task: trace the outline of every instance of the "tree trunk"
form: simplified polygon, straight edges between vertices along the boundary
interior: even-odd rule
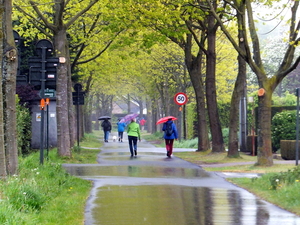
[[[75,106],[74,108],[73,102],[72,91],[74,90],[73,88],[71,76],[72,76],[71,71],[70,57],[69,52],[68,41],[66,41],[65,45],[66,43],[65,49],[66,47],[65,53],[68,60],[66,64],[67,68],[67,81],[68,91],[67,95],[68,99],[68,117],[69,127],[68,125],[69,130],[70,140],[70,148],[73,147],[77,136],[76,129]],[[71,152],[66,152],[67,154],[71,154]],[[63,39],[66,40],[68,39]]]
[[[216,45],[216,34],[215,19],[211,14],[208,18],[207,40],[206,67],[206,97],[207,107],[209,119],[212,138],[212,152],[225,152],[223,139],[221,126],[218,111],[216,93],[216,51],[215,53]]]
[[[186,65],[189,72],[190,77],[195,93],[196,97],[197,111],[197,118],[198,124],[197,129],[198,143],[198,147],[197,151],[207,151],[210,147],[208,133],[205,102],[205,97],[202,76],[202,59],[203,55],[201,50],[199,50],[197,57],[192,56],[192,37],[190,34],[187,39],[187,43],[185,49],[185,53]]]
[[[93,74],[95,73],[91,72],[88,78],[85,82],[85,97],[84,113],[83,118],[84,122],[85,132],[90,133],[94,132],[93,131],[92,121],[93,103],[93,96],[89,93],[91,93],[90,91],[92,84]]]
[[[69,101],[68,94],[69,90],[68,83],[68,63],[60,63],[57,70],[57,105],[56,109],[57,113],[57,139],[58,153],[60,156],[64,156],[71,157],[71,153],[70,149],[71,145],[70,135],[69,122],[69,112],[68,114],[69,108]],[[65,57],[68,62],[70,60],[65,56],[69,55],[64,51],[67,51],[65,47],[67,43],[66,34],[66,30],[60,28],[54,35],[54,42],[55,50],[57,51],[58,57]]]
[[[94,129],[96,130],[100,130],[100,123],[98,119],[98,118],[103,115],[101,115],[100,94],[96,93],[95,98],[95,102],[96,106],[95,108],[96,120]]]
[[[243,97],[245,92],[246,84],[246,61],[242,58],[240,54],[238,56],[238,74],[231,100],[231,102],[229,120],[229,127],[228,150],[228,157],[235,157],[239,156],[239,150],[238,152],[239,147],[238,136],[238,121],[236,117],[239,113],[239,105],[241,97]],[[243,16],[245,13],[245,5],[241,3],[237,15],[238,23],[242,23]],[[239,47],[245,50],[245,43],[243,40],[243,33],[244,31],[239,29],[238,32]]]
[[[238,55],[239,69],[239,70],[237,78],[231,100],[230,110],[229,121],[229,134],[228,153],[228,157],[234,157],[239,156],[239,153],[238,148],[239,150],[238,132],[239,120],[237,119],[237,115],[239,115],[239,106],[240,100],[243,95],[246,81],[246,62],[239,56]]]
[[[0,90],[0,178],[6,178],[7,175],[5,153],[5,147],[4,128],[4,121],[3,114],[4,116],[3,105],[3,96],[2,83],[1,81]],[[4,62],[3,61],[3,55],[4,50],[3,46],[4,42],[4,34],[3,29],[5,21],[4,3],[5,2],[1,1],[2,11],[1,9],[0,20],[1,24],[0,25],[1,29],[0,30],[0,40],[1,38],[0,47],[0,62]],[[2,78],[3,76],[3,64],[1,63],[0,66],[0,72]]]
[[[147,97],[146,100],[146,105],[147,111],[146,124],[145,129],[146,129],[148,133],[153,133],[153,130],[151,124],[155,123],[154,122],[152,119],[151,101],[151,99],[150,101]]]
[[[266,89],[265,93],[263,96],[259,96],[258,101],[258,131],[257,156],[257,160],[258,160],[256,164],[262,166],[272,166],[273,164],[272,144],[271,143],[271,106],[272,92],[268,89]]]
[[[153,123],[151,124],[152,126],[152,133],[154,133],[158,131],[161,131],[161,129],[157,129],[160,127],[156,125],[156,120],[157,122],[159,114],[158,111],[158,103],[157,105],[158,99],[152,99],[151,101],[151,105],[152,119]]]
[[[15,99],[16,91],[16,79],[18,63],[17,51],[15,46],[13,33],[11,16],[12,12],[12,2],[9,0],[4,0],[4,10],[5,19],[3,25],[3,46],[4,50],[3,67],[4,93],[5,115],[4,119],[5,123],[5,127],[6,133],[5,133],[7,161],[7,170],[9,174],[16,174],[18,171],[18,155],[17,144],[16,113],[16,97]]]
[[[84,120],[85,132],[88,133],[92,133],[93,130],[92,123],[93,101],[91,100],[93,100],[89,93],[89,92],[85,95],[85,99],[84,114],[83,116]],[[98,119],[97,117],[96,119]]]

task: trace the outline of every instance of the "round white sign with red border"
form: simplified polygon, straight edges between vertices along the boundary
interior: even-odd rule
[[[187,104],[186,103],[188,100],[187,95],[184,93],[180,92],[178,93],[174,96],[174,100],[176,104],[181,105]]]

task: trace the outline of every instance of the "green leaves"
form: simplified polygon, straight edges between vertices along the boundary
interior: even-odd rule
[[[272,133],[272,142],[274,146],[278,149],[280,148],[280,140],[295,140],[296,138],[296,112],[297,111],[294,110],[290,111],[285,111],[278,113],[273,117],[272,122],[272,129],[271,127]]]

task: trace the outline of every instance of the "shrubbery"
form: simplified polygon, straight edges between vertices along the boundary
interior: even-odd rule
[[[299,182],[300,172],[300,168],[298,167],[296,167],[292,169],[287,171],[288,172],[272,173],[269,175],[269,179],[271,187],[269,187],[273,190],[275,190],[285,185],[291,185],[295,183]]]
[[[280,147],[280,140],[295,140],[296,138],[296,113],[295,109],[290,111],[285,111],[278,113],[273,117],[272,122],[272,140],[273,146],[277,149],[281,148]]]
[[[30,145],[31,139],[31,117],[29,109],[27,108],[23,105],[19,104],[19,100],[17,97],[17,103],[16,107],[17,111],[17,129],[18,145],[18,149],[19,155],[26,155],[30,153],[31,151]]]

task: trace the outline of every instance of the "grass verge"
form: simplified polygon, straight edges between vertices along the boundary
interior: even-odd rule
[[[83,224],[84,217],[83,213],[84,206],[92,185],[91,182],[74,177],[65,172],[60,163],[53,162],[49,160],[45,161],[42,166],[39,162],[39,153],[34,153],[27,157],[19,159],[19,175],[15,176],[11,176],[0,182],[1,197],[0,212],[0,224],[18,224],[44,225]]]
[[[16,176],[10,176],[5,180],[0,180],[0,224],[19,225],[54,225],[77,224],[84,224],[84,208],[92,186],[92,182],[69,175],[61,166],[62,163],[96,163],[96,158],[101,144],[98,139],[100,131],[91,134],[87,134],[80,143],[81,148],[73,151],[70,159],[58,157],[56,149],[50,150],[48,156],[43,165],[40,164],[39,157],[39,152],[33,153],[28,156],[23,158],[19,157],[19,174]]]

